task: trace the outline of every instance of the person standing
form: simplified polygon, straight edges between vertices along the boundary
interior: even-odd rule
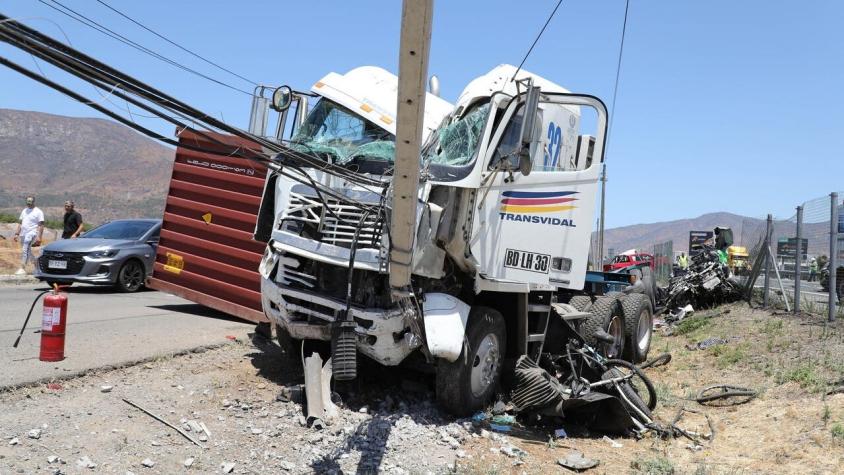
[[[70,200],[67,200],[64,205],[65,210],[64,219],[64,226],[62,235],[62,239],[70,239],[75,238],[82,232],[83,226],[83,222],[82,215],[74,209],[74,202]]]
[[[680,267],[684,271],[688,269],[689,265],[688,259],[685,253],[681,253],[681,254],[678,259],[678,263]]]
[[[808,282],[814,282],[816,278],[818,270],[818,264],[817,259],[813,257],[810,262],[809,267],[809,275]]]
[[[32,247],[40,246],[43,234],[44,216],[43,212],[35,206],[35,200],[33,196],[26,197],[26,207],[21,212],[16,232],[14,236],[15,243],[21,238],[22,245],[21,266],[15,274],[20,275],[26,274],[25,268],[32,256]]]

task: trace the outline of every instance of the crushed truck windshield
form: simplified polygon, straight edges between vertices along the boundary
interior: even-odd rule
[[[453,122],[453,116],[448,116],[433,133],[422,151],[422,162],[429,170],[430,175],[437,180],[447,180],[460,178],[453,171],[445,170],[452,167],[459,168],[470,164],[474,161],[489,111],[489,103],[475,106],[460,118]]]
[[[298,151],[320,156],[329,160],[336,164],[358,169],[365,173],[383,173],[393,164],[395,153],[395,136],[338,104],[323,98],[316,105],[309,114],[305,122],[290,140],[291,148]]]

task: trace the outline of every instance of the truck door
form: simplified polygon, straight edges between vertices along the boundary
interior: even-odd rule
[[[515,152],[519,140],[524,106],[521,100],[512,100],[493,134],[485,154],[487,166],[478,192],[471,242],[472,254],[478,262],[481,275],[488,279],[551,285],[567,288],[582,288],[585,278],[595,207],[597,186],[603,154],[603,146],[606,129],[606,110],[602,103],[594,97],[569,94],[542,94],[536,122],[541,131],[540,140],[531,150],[532,169],[528,175],[520,173]],[[592,134],[584,134],[584,128],[591,129]]]

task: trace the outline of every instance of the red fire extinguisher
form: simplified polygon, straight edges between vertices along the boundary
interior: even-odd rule
[[[51,294],[45,297],[43,304],[42,323],[40,353],[39,359],[42,361],[60,361],[64,359],[65,332],[68,300],[67,295],[58,291],[58,287],[56,287]]]

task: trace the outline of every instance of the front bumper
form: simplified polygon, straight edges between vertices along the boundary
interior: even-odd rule
[[[261,285],[262,301],[264,312],[271,321],[285,328],[294,339],[314,339],[327,341],[331,339],[331,325],[345,307],[344,302],[322,296],[317,293],[290,288],[262,276]],[[420,340],[409,330],[408,315],[397,306],[389,309],[369,309],[357,308],[353,306],[350,311],[351,315],[357,323],[356,330],[358,338],[357,348],[360,352],[383,365],[392,366],[398,365],[412,352],[420,346]]]
[[[62,259],[56,258],[52,260],[66,260],[69,269],[62,270],[49,267],[49,256],[42,256],[38,260],[33,276],[40,280],[60,281],[84,283],[99,285],[114,285],[117,281],[118,274],[122,263],[122,259],[114,258],[92,258],[83,254]]]

